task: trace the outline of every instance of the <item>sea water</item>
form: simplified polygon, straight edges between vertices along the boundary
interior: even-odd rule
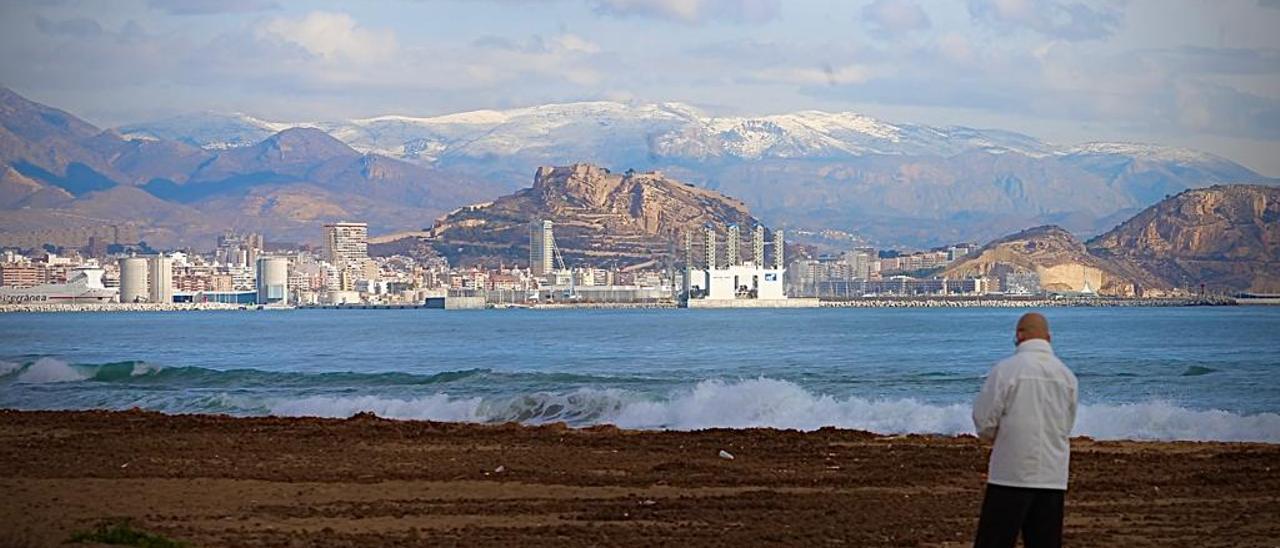
[[[1013,326],[1022,309],[811,309],[807,310],[513,310],[458,312],[427,310],[322,310],[203,312],[0,314],[0,407],[24,409],[151,409],[165,412],[344,417],[366,410],[385,417],[450,421],[597,424],[653,429],[763,426],[804,429],[833,426],[885,433],[971,433],[970,404],[990,366],[1013,351]],[[1191,308],[1048,308],[1057,353],[1079,377],[1081,403],[1075,433],[1106,439],[1170,439],[1280,442],[1280,307],[1199,307]]]

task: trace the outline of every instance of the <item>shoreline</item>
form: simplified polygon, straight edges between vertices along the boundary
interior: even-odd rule
[[[366,413],[343,419],[170,415],[141,411],[0,411],[0,489],[11,495],[0,498],[0,538],[26,538],[31,545],[53,545],[108,519],[128,518],[139,528],[199,546],[290,545],[529,545],[536,546],[722,544],[968,546],[975,527],[988,448],[971,436],[889,436],[827,428],[811,432],[765,429],[678,431],[633,431],[604,426],[571,430],[561,424],[537,426],[471,424],[385,420]],[[1270,545],[1280,534],[1280,446],[1251,443],[1100,441],[1075,437],[1065,534],[1069,546],[1157,545],[1161,546]]]
[[[845,300],[820,300],[816,306],[798,306],[793,308],[1084,308],[1117,308],[1121,307],[1152,308],[1216,306],[1242,306],[1240,302],[1231,298],[1068,298],[996,298],[974,297],[931,298],[898,297],[894,298],[857,298]],[[122,304],[116,303],[26,303],[22,304],[0,304],[0,313],[119,312],[245,311],[259,311],[258,306],[221,303]],[[683,309],[677,303],[652,302],[648,303],[553,303],[512,305],[488,303],[482,310],[664,310]],[[382,310],[427,309],[425,305],[417,303],[371,303],[344,305],[307,305],[287,309],[326,310]],[[727,310],[753,307],[723,307],[716,310]],[[779,306],[768,309],[788,309],[791,307]],[[1257,303],[1262,307],[1273,303]]]

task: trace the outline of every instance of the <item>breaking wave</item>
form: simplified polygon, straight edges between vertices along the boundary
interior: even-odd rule
[[[889,434],[913,433],[972,434],[969,405],[935,405],[908,399],[884,400],[816,395],[791,382],[763,378],[736,382],[704,381],[689,390],[665,399],[646,399],[628,391],[583,389],[561,394],[542,393],[506,399],[454,398],[439,394],[409,399],[374,397],[314,397],[269,404],[272,415],[347,417],[359,412],[371,412],[387,418],[478,422],[516,421],[534,424],[562,421],[575,425],[610,423],[624,428],[690,430],[713,428],[771,427],[810,430],[831,426]],[[1224,411],[1186,409],[1163,401],[1137,404],[1098,404],[1081,406],[1074,434],[1103,439],[1122,439],[1280,442],[1280,413],[1241,415]]]
[[[425,375],[402,373],[288,373],[253,370],[220,371],[195,367],[166,368],[138,361],[90,365],[71,364],[54,358],[40,358],[26,363],[0,362],[0,396],[0,407],[65,409],[142,407],[166,412],[259,415],[346,417],[365,411],[387,418],[488,423],[513,421],[531,424],[563,422],[576,426],[610,423],[624,428],[684,430],[761,427],[813,430],[827,426],[891,434],[909,433],[972,434],[969,403],[939,404],[907,398],[885,399],[822,394],[790,381],[762,377],[742,380],[708,380],[656,390],[652,377],[599,377],[560,373],[496,373],[487,369],[470,369]],[[1188,409],[1163,400],[1139,403],[1096,403],[1080,407],[1074,433],[1101,439],[1129,439],[1280,442],[1280,413],[1237,414],[1229,411]],[[20,390],[21,386],[77,387],[71,383],[97,383],[59,392]]]

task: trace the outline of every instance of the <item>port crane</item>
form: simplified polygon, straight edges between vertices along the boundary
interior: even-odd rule
[[[569,289],[566,297],[570,300],[576,299],[576,291],[573,273],[567,267],[557,243],[554,234],[550,234],[550,240],[554,261],[558,271],[567,272],[569,280]]]

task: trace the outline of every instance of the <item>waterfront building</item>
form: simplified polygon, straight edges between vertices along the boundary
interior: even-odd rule
[[[733,243],[740,235],[734,226],[730,226],[728,232],[726,264],[718,264],[715,227],[709,224],[704,227],[704,268],[698,269],[689,264],[684,273],[682,304],[687,307],[788,306],[784,278],[782,238],[781,231],[774,231],[774,263],[772,269],[763,263],[763,251],[750,262],[741,262],[737,255],[737,246]],[[802,305],[798,302],[789,305]]]
[[[351,283],[340,288],[343,291],[350,291],[354,286],[355,280],[376,277],[376,268],[370,260],[368,253],[368,223],[347,222],[324,224],[326,260],[340,271],[348,274]]]
[[[555,243],[553,232],[553,222],[549,220],[538,220],[530,224],[530,245],[529,266],[531,274],[536,277],[541,277],[551,273],[554,268]]]
[[[1036,271],[1012,271],[1004,274],[1002,280],[1002,289],[1004,294],[1026,296],[1042,294],[1039,275]]]
[[[29,261],[25,262],[12,261],[0,265],[0,287],[25,288],[32,287],[48,282],[45,270],[33,264]]]

